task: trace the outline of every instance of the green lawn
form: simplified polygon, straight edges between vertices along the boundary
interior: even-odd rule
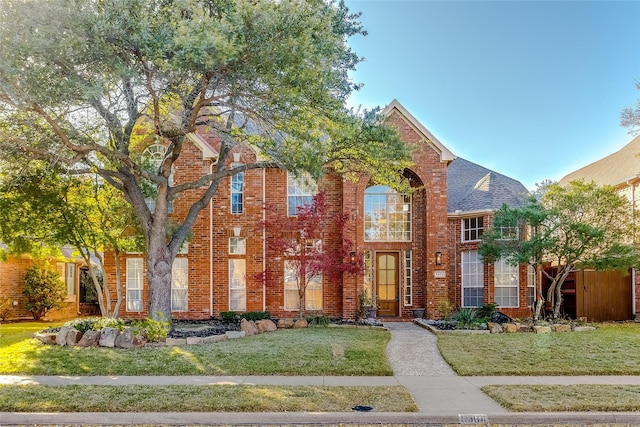
[[[502,334],[438,334],[438,345],[441,353],[459,375],[472,376],[513,375],[640,375],[640,331],[640,324],[629,322],[599,324],[597,331],[540,334],[524,333]]]
[[[32,333],[43,328],[43,324],[35,321],[0,325],[0,374],[57,375],[365,375],[393,375],[386,357],[386,346],[390,338],[389,332],[377,329],[361,328],[332,328],[318,327],[299,330],[285,330],[217,343],[175,347],[155,347],[132,350],[47,346],[30,337]]]
[[[61,387],[31,385],[27,386],[0,386],[0,412],[310,412],[350,412],[355,405],[370,405],[375,412],[414,412],[419,410],[408,391],[402,387],[342,387],[231,385],[199,386],[83,386],[73,385]]]

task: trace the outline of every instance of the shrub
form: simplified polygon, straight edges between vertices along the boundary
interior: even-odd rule
[[[325,315],[311,315],[313,316],[308,316],[304,319],[307,320],[309,326],[326,326],[330,324],[331,320],[329,316]]]
[[[83,333],[90,330],[99,331],[107,327],[122,330],[124,329],[125,323],[122,319],[103,317],[89,317],[87,318],[79,318],[71,320],[65,323],[64,326],[72,327]]]
[[[456,328],[461,329],[467,328],[471,328],[477,326],[479,322],[478,318],[477,309],[468,307],[463,307],[458,310],[453,316],[453,320],[457,321],[456,322]]]
[[[266,319],[270,319],[270,313],[266,311],[254,311],[250,312],[246,312],[241,314],[240,317],[245,319],[249,321],[253,320],[254,321]]]
[[[486,323],[490,321],[494,312],[496,311],[496,304],[494,303],[487,303],[477,309],[477,314],[478,320],[482,323]]]
[[[13,303],[11,299],[12,298],[3,298],[5,299],[0,299],[0,320],[5,321],[10,315],[13,311]]]
[[[157,320],[150,318],[132,321],[131,325],[134,335],[144,336],[149,342],[158,342],[167,338],[171,329],[171,322],[160,316],[160,320]]]
[[[445,320],[449,319],[453,310],[453,306],[448,298],[443,298],[439,300],[437,304],[437,308],[438,312],[442,315]]]
[[[66,297],[66,289],[65,285],[60,278],[57,272],[35,265],[27,270],[24,281],[24,289],[23,293],[27,299],[25,307],[33,316],[35,320],[39,320],[43,316],[50,310],[54,308],[61,308]]]
[[[240,317],[238,313],[234,311],[224,311],[226,312],[221,312],[220,315],[222,320],[228,322],[240,320]]]

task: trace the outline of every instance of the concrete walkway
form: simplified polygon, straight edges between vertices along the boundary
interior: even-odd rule
[[[277,424],[362,423],[449,424],[453,423],[496,424],[583,424],[601,423],[640,424],[640,413],[509,413],[479,390],[482,386],[495,384],[640,384],[640,376],[566,377],[462,377],[455,374],[442,358],[437,348],[436,337],[430,332],[412,323],[387,323],[392,337],[386,352],[394,372],[394,377],[271,376],[149,376],[0,376],[0,384],[41,384],[59,386],[71,384],[86,385],[125,385],[134,384],[157,385],[202,385],[225,384],[351,386],[404,386],[413,396],[420,409],[419,413],[387,413],[373,412],[323,413],[0,413],[0,425],[23,424],[215,424]]]

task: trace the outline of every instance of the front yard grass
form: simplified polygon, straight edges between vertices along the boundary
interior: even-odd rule
[[[483,387],[482,391],[510,411],[523,412],[592,412],[596,411],[613,412],[631,412],[640,410],[640,386],[634,385],[572,385],[568,386],[556,385],[493,385]]]
[[[497,334],[438,334],[438,345],[441,353],[445,359],[459,375],[469,376],[524,375],[540,376],[549,375],[640,375],[640,358],[635,356],[640,353],[640,324],[630,322],[598,324],[596,331],[539,334],[527,333]]]
[[[319,327],[296,330],[281,330],[271,333],[225,341],[221,343],[173,347],[151,347],[131,350],[50,346],[42,344],[30,337],[34,331],[50,326],[33,322],[0,325],[0,374],[49,375],[335,375],[389,376],[393,374],[386,356],[386,347],[391,335],[388,331],[368,328],[335,328]]]
[[[73,385],[56,387],[37,385],[22,386],[0,386],[0,412],[310,412],[350,412],[355,405],[370,405],[375,412],[416,412],[418,409],[410,394],[402,387],[339,387],[293,386],[226,385],[204,386],[83,386]]]

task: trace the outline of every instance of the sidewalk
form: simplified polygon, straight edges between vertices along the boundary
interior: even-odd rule
[[[156,376],[152,377],[110,376],[0,376],[0,384],[91,385],[202,385],[225,384],[350,386],[404,386],[412,395],[420,409],[419,413],[386,413],[374,412],[324,413],[45,413],[0,413],[0,424],[243,424],[394,423],[408,423],[449,424],[453,423],[494,424],[580,424],[603,423],[640,424],[640,413],[509,413],[479,390],[482,386],[495,384],[640,384],[640,376],[524,377],[458,377],[444,361],[437,350],[436,336],[412,323],[396,323],[387,325],[393,335],[387,351],[395,377],[269,376]]]

